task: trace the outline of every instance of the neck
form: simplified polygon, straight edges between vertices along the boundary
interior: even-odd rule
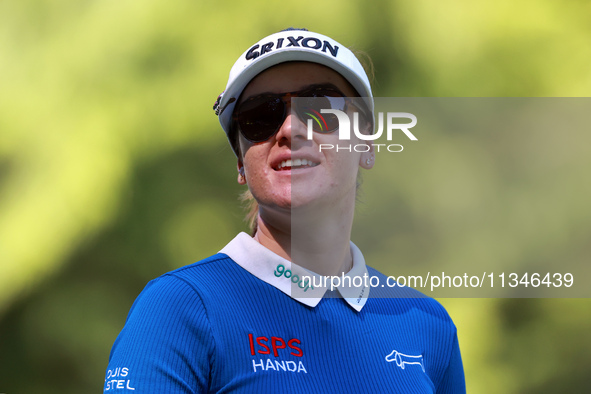
[[[344,209],[336,207],[324,207],[320,209],[301,208],[293,209],[286,213],[278,220],[271,220],[278,217],[276,213],[268,215],[261,208],[257,220],[258,227],[254,239],[273,252],[309,270],[321,275],[340,275],[349,271],[352,267],[352,258],[350,248],[350,240],[354,211],[354,201],[350,204],[343,204],[348,207]]]

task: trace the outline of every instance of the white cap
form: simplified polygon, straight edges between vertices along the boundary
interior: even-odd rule
[[[244,89],[253,78],[263,71],[270,67],[281,63],[293,61],[304,61],[322,64],[334,70],[340,74],[351,84],[361,97],[370,98],[367,103],[373,115],[373,97],[368,77],[363,67],[355,55],[349,49],[327,36],[305,30],[298,30],[292,29],[273,34],[262,39],[242,54],[232,67],[225,91],[219,96],[214,106],[215,111],[233,149],[238,155],[235,137],[235,131],[231,131],[232,115],[235,105]]]

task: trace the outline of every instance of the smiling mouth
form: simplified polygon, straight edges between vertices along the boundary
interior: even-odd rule
[[[316,163],[309,160],[303,159],[296,159],[292,160],[285,160],[280,163],[277,167],[276,170],[280,171],[285,170],[297,169],[314,167],[318,165],[320,163]]]

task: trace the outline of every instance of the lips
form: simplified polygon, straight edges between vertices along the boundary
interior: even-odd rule
[[[304,168],[309,168],[317,166],[319,163],[309,159],[286,159],[288,160],[283,160],[277,165],[273,168],[278,171],[297,169]]]

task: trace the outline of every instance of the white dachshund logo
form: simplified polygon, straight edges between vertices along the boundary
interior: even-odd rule
[[[390,354],[385,357],[387,362],[391,362],[395,361],[397,366],[404,370],[406,364],[417,364],[421,366],[424,373],[425,371],[423,360],[423,356],[421,355],[416,356],[403,354],[395,350],[393,350]]]

